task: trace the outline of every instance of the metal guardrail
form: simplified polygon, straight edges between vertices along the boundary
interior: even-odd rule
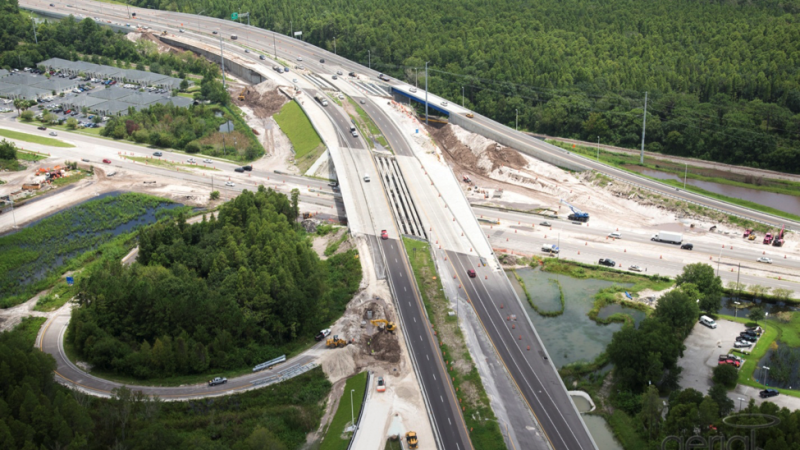
[[[368,371],[367,374],[366,387],[362,401],[362,406],[360,409],[358,418],[354,425],[355,427],[349,443],[348,444],[347,450],[351,450],[355,439],[356,435],[360,428],[359,424],[363,416],[366,404],[370,391],[371,382],[373,375],[371,371]]]
[[[276,364],[287,361],[286,360],[286,355],[281,356],[263,363],[261,363],[255,366],[252,371],[255,372],[260,371],[275,365]]]

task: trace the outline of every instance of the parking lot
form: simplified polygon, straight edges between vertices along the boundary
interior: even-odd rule
[[[719,355],[731,353],[736,337],[745,330],[744,324],[722,320],[717,320],[717,329],[711,329],[704,325],[697,323],[685,341],[686,348],[683,357],[678,361],[678,365],[683,369],[680,384],[682,388],[692,388],[704,394],[712,387],[712,370],[718,365]],[[742,356],[746,360],[747,356]]]

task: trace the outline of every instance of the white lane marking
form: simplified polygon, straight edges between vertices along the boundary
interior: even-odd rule
[[[452,423],[449,417],[448,416],[448,421],[451,426],[452,426]]]
[[[421,335],[420,336],[420,340],[423,341],[423,339]]]
[[[416,319],[417,318],[413,317],[414,322],[416,323]]]
[[[411,302],[409,300],[408,304],[409,302],[409,306],[411,306]]]
[[[434,381],[435,380],[437,380],[435,376],[435,374],[433,374]]]
[[[440,399],[443,404],[443,399],[441,395],[440,394]]]
[[[407,290],[407,289],[404,285],[404,292],[408,291]]]
[[[397,257],[396,259],[395,257],[395,262],[398,263]]]

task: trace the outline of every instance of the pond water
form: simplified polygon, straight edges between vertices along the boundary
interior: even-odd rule
[[[756,380],[767,386],[788,389],[796,389],[800,388],[800,348],[794,348],[789,346],[779,340],[777,349],[770,348],[759,362],[756,370],[753,375]],[[767,370],[759,369],[766,366],[770,368]]]
[[[588,412],[592,409],[592,405],[587,399],[582,396],[576,395],[570,395],[571,398],[577,409],[581,413]]]
[[[598,314],[598,318],[605,319],[614,314],[619,313],[627,314],[633,318],[635,326],[638,327],[641,322],[646,316],[645,312],[618,304],[612,304],[601,308]]]
[[[616,440],[610,427],[606,421],[602,416],[594,415],[582,415],[582,418],[586,424],[586,425],[599,449],[606,450],[624,450],[620,443]]]
[[[517,270],[517,274],[522,278],[534,301],[538,305],[560,304],[558,289],[551,280],[560,280],[565,298],[565,312],[558,317],[542,317],[529,305],[524,292],[512,272],[507,274],[521,299],[526,311],[557,368],[578,361],[591,362],[602,353],[610,342],[613,333],[621,329],[622,324],[600,325],[590,319],[587,314],[591,310],[594,296],[599,290],[614,284],[608,281],[589,279],[576,279],[543,272],[537,269],[525,268]]]
[[[794,214],[800,214],[800,197],[791,195],[781,194],[718,183],[693,179],[687,179],[685,184],[694,186],[705,190],[711,192],[730,197],[744,199],[780,210]],[[683,177],[672,173],[663,172],[656,170],[643,168],[636,166],[625,166],[629,169],[654,178],[664,180],[675,180],[680,182],[684,181]]]
[[[790,303],[778,302],[763,302],[759,299],[754,300],[746,299],[742,299],[738,300],[734,297],[722,297],[722,307],[719,312],[726,315],[732,315],[736,317],[746,317],[750,310],[750,306],[754,304],[764,309],[769,315],[773,315],[779,312],[796,311],[800,311],[800,307]],[[737,300],[739,304],[737,309],[736,305]]]

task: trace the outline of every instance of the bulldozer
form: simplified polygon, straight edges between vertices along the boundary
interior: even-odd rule
[[[376,319],[371,321],[372,325],[378,326],[381,331],[385,330],[391,333],[395,331],[397,327],[395,323],[388,321],[384,319]]]
[[[334,334],[333,338],[328,338],[326,342],[327,347],[330,348],[334,348],[343,347],[347,345],[347,341],[343,339],[339,338],[339,336]]]
[[[418,447],[418,443],[417,436],[416,432],[412,431],[410,431],[406,433],[406,440],[408,445],[410,449],[417,449]]]

